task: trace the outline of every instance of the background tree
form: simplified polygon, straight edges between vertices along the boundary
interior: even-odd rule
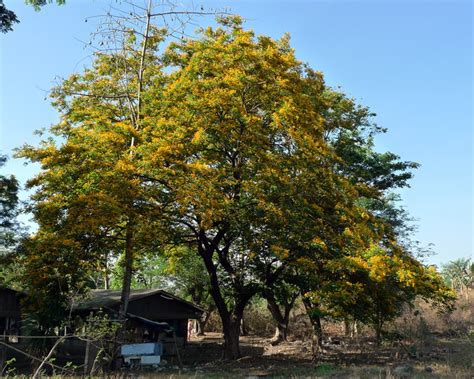
[[[131,288],[136,289],[146,288],[147,289],[153,289],[158,288],[175,292],[175,285],[174,280],[169,274],[169,264],[167,259],[162,251],[154,252],[145,252],[136,257],[133,268],[133,274]],[[123,262],[120,261],[123,259],[123,253],[111,266],[110,288],[115,289],[121,289],[123,281]]]
[[[48,4],[56,3],[58,5],[64,5],[66,2],[66,0],[25,0],[25,3],[33,6],[36,10],[40,10],[42,6],[44,6]]]
[[[103,253],[112,251],[118,254],[123,250],[125,255],[123,293],[121,313],[126,314],[134,256],[148,250],[153,243],[150,230],[157,228],[150,213],[157,212],[157,204],[151,205],[147,200],[150,195],[150,188],[143,186],[136,169],[137,158],[133,153],[136,143],[131,143],[137,138],[136,113],[131,113],[129,100],[131,92],[136,94],[138,75],[124,78],[123,66],[140,72],[142,53],[134,47],[135,41],[132,34],[127,44],[130,53],[124,57],[121,50],[117,55],[98,55],[94,64],[81,75],[73,75],[53,90],[54,104],[62,115],[61,122],[50,130],[60,140],[57,144],[53,138],[45,139],[40,147],[25,146],[17,155],[41,164],[42,172],[34,179],[29,181],[28,186],[39,189],[32,197],[34,204],[33,212],[39,225],[38,242],[51,240],[68,241],[69,253],[64,252],[64,262],[71,257],[83,257],[81,267],[89,267],[92,262],[104,262]],[[162,33],[156,29],[149,34],[155,37],[147,44],[152,52],[161,40]],[[154,65],[155,70],[147,72],[159,81],[160,65]],[[157,59],[151,53],[147,58],[147,62]],[[47,259],[47,251],[38,259]],[[142,89],[145,78],[142,74],[141,81]]]
[[[97,48],[93,65],[81,74],[74,74],[55,88],[52,93],[54,104],[62,115],[62,122],[51,130],[54,135],[67,141],[57,148],[52,139],[45,141],[43,148],[24,147],[19,155],[43,164],[45,174],[30,182],[30,186],[36,186],[44,191],[35,198],[37,207],[46,206],[46,202],[63,201],[58,207],[63,211],[53,213],[59,217],[75,214],[81,221],[95,214],[97,221],[92,227],[84,220],[82,233],[86,233],[100,245],[87,249],[97,256],[100,250],[104,254],[124,248],[122,295],[120,314],[125,315],[127,308],[135,257],[150,248],[142,239],[153,234],[145,229],[154,226],[153,221],[144,223],[147,211],[156,211],[159,207],[157,200],[159,196],[154,196],[154,205],[147,201],[151,187],[142,181],[137,167],[140,158],[135,152],[145,120],[143,112],[145,93],[152,82],[157,90],[163,77],[157,51],[159,43],[164,39],[167,32],[152,25],[151,20],[155,17],[167,18],[176,14],[175,20],[181,25],[189,13],[176,10],[171,2],[169,11],[155,13],[152,0],[141,15],[135,14],[132,9],[130,17],[116,16],[110,13],[95,35],[101,48]],[[59,185],[56,193],[52,184],[62,176],[68,185]],[[38,7],[45,4],[41,1],[33,4]],[[67,171],[60,168],[67,165],[71,169]],[[91,209],[93,203],[97,203],[97,209]],[[168,35],[175,33],[174,28]],[[144,233],[137,233],[138,228]],[[36,215],[41,218],[39,210]]]
[[[356,289],[360,289],[359,277],[348,278],[344,268],[347,263],[342,263],[350,257],[358,256],[360,251],[365,251],[373,244],[402,246],[406,249],[413,249],[413,244],[410,239],[414,229],[406,212],[402,209],[396,206],[397,197],[391,193],[394,189],[408,186],[408,181],[412,176],[412,170],[418,167],[417,163],[403,161],[396,155],[390,152],[380,153],[375,151],[373,140],[375,135],[386,131],[373,123],[373,115],[368,108],[358,105],[342,93],[329,89],[324,92],[325,106],[323,110],[326,131],[325,136],[327,141],[335,150],[340,158],[337,167],[359,191],[358,205],[363,208],[370,217],[366,228],[359,231],[361,237],[370,244],[362,245],[344,246],[339,250],[334,250],[328,254],[329,250],[313,256],[307,263],[305,271],[295,267],[299,274],[299,283],[303,296],[303,301],[314,328],[313,349],[315,356],[319,353],[322,339],[321,318],[340,316],[345,312],[332,312],[328,313],[327,309],[352,309],[359,304],[355,300],[357,293]],[[323,297],[330,302],[332,306],[324,306]]]
[[[8,176],[0,175],[0,286],[7,286],[19,289],[23,289],[19,280],[22,270],[21,264],[18,261],[18,251],[22,239],[25,235],[25,229],[20,223],[17,218],[20,212],[20,203],[18,195],[19,187],[18,182],[14,175]],[[4,166],[7,160],[7,156],[0,154],[0,168]]]
[[[296,300],[300,294],[299,288],[292,284],[285,281],[283,275],[277,283],[263,291],[263,296],[267,303],[267,308],[271,314],[276,323],[275,334],[272,340],[272,344],[275,345],[287,340],[289,329],[289,323],[290,313],[294,305]]]
[[[17,220],[17,217],[19,213],[19,200],[18,196],[19,186],[17,179],[12,175],[8,177],[0,174],[0,254],[4,254],[12,248],[17,242],[19,230],[19,224]],[[0,168],[4,166],[7,160],[5,155],[0,154]]]
[[[474,262],[469,258],[459,258],[459,259],[451,261],[446,264],[442,265],[442,274],[446,281],[449,286],[457,291],[459,291],[461,296],[468,296],[468,289],[474,288]]]
[[[0,0],[0,32],[5,33],[13,30],[13,23],[19,23],[19,20],[14,12],[6,8],[3,0]],[[48,3],[53,3],[54,0],[25,0],[25,3],[33,6],[36,10],[40,10],[42,6],[46,5]],[[65,4],[65,0],[56,0],[56,4],[59,5]]]
[[[165,253],[168,258],[168,265],[167,272],[169,276],[169,280],[172,281],[172,290],[178,295],[195,303],[205,310],[201,319],[197,320],[197,335],[204,335],[206,326],[212,313],[216,310],[216,306],[211,295],[209,278],[207,274],[206,268],[202,260],[196,253],[187,246],[179,246],[166,249]]]
[[[13,24],[19,22],[18,18],[14,12],[6,8],[4,4],[3,0],[0,0],[0,32],[5,33],[6,33],[13,30]]]
[[[363,273],[359,272],[359,279],[365,275],[364,282],[353,281],[354,286],[359,286],[359,294],[354,297],[358,305],[352,309],[357,311],[352,315],[358,320],[374,327],[378,344],[380,344],[384,324],[400,315],[405,306],[413,306],[414,300],[418,297],[430,302],[446,310],[452,309],[454,298],[453,293],[444,284],[440,276],[432,266],[426,267],[410,256],[402,251],[388,251],[379,247],[374,247],[366,252],[361,258],[353,258],[362,268]]]

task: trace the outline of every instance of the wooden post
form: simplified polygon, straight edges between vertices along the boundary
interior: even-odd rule
[[[90,364],[89,360],[90,350],[90,341],[88,340],[87,339],[86,344],[84,360],[84,372],[83,370],[84,376],[87,376],[90,372],[89,366]]]
[[[3,376],[4,364],[6,360],[6,347],[2,346],[0,346],[0,377],[2,377]],[[1,339],[1,335],[0,337]]]
[[[180,369],[184,368],[183,367],[181,358],[177,342],[176,333],[173,329],[173,338],[175,347],[178,360]]]

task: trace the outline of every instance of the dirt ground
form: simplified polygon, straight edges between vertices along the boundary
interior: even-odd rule
[[[474,378],[473,346],[469,341],[458,338],[447,339],[439,337],[427,346],[415,349],[411,346],[396,344],[385,344],[378,349],[372,341],[365,339],[352,340],[340,338],[332,340],[324,345],[324,352],[317,363],[312,362],[310,342],[290,341],[277,346],[272,346],[269,339],[253,336],[241,337],[241,348],[242,358],[233,362],[222,360],[222,336],[217,333],[209,333],[203,337],[193,337],[188,345],[181,353],[182,368],[180,370],[178,357],[170,358],[157,371],[140,373],[145,377],[172,378],[256,378],[268,377],[275,378],[313,378],[322,377],[347,378]]]

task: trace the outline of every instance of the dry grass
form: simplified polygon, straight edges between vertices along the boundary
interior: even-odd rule
[[[344,378],[400,378],[404,377],[417,378],[472,378],[473,370],[472,350],[468,341],[460,338],[452,338],[448,340],[443,338],[435,339],[431,353],[414,358],[400,352],[400,346],[388,343],[378,349],[367,338],[360,338],[352,341],[344,340],[336,340],[337,344],[326,344],[324,353],[317,365],[311,361],[310,346],[308,342],[292,341],[276,346],[269,345],[269,341],[255,336],[241,338],[242,358],[236,361],[225,361],[221,359],[223,341],[219,334],[212,333],[206,336],[193,339],[182,355],[184,366],[183,370],[178,369],[176,360],[167,362],[167,366],[156,372],[142,372],[143,375],[164,378],[255,378],[260,377],[283,378],[314,378],[321,377]]]
[[[380,348],[375,347],[372,331],[367,327],[362,327],[358,336],[354,339],[344,338],[344,329],[342,323],[324,323],[324,330],[327,340],[333,341],[325,344],[325,350],[317,365],[311,361],[310,326],[302,308],[297,306],[291,317],[290,332],[290,341],[278,346],[272,346],[266,336],[271,335],[272,327],[271,319],[266,309],[249,310],[248,329],[253,332],[261,329],[266,337],[241,337],[243,358],[235,362],[222,361],[222,339],[218,333],[210,333],[206,337],[194,339],[183,354],[185,367],[177,374],[175,362],[170,361],[171,369],[163,368],[162,371],[153,373],[153,377],[172,378],[254,378],[261,377],[284,378],[314,378],[321,377],[344,378],[474,378],[474,290],[468,296],[458,300],[456,310],[450,314],[441,314],[424,302],[417,302],[415,309],[407,309],[402,316],[390,325],[386,340]]]

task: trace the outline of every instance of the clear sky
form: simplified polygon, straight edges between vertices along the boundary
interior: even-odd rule
[[[206,7],[228,7],[248,20],[246,24],[258,33],[278,38],[285,32],[290,32],[297,57],[324,73],[328,84],[337,86],[377,113],[376,122],[390,131],[377,139],[377,150],[391,150],[405,159],[422,163],[410,188],[402,191],[405,206],[419,222],[417,237],[423,244],[434,243],[436,255],[428,260],[434,264],[461,257],[473,256],[473,171],[472,68],[473,10],[471,1],[376,0],[368,1],[222,0],[203,2]],[[0,36],[1,69],[0,73],[1,107],[1,123],[0,146],[2,152],[11,155],[12,149],[26,143],[38,142],[33,130],[50,126],[57,120],[57,114],[45,98],[57,75],[64,77],[78,70],[88,62],[88,54],[81,41],[88,41],[94,22],[83,22],[86,17],[100,15],[109,3],[120,4],[115,0],[67,0],[67,5],[61,7],[50,5],[37,12],[23,4],[23,0],[3,0],[7,7],[15,11],[21,21],[13,32]],[[16,174],[22,183],[38,170],[34,166],[25,167],[20,161],[11,160],[2,172]],[[196,20],[202,25],[210,23],[209,19]],[[136,0],[140,5],[145,0]]]

